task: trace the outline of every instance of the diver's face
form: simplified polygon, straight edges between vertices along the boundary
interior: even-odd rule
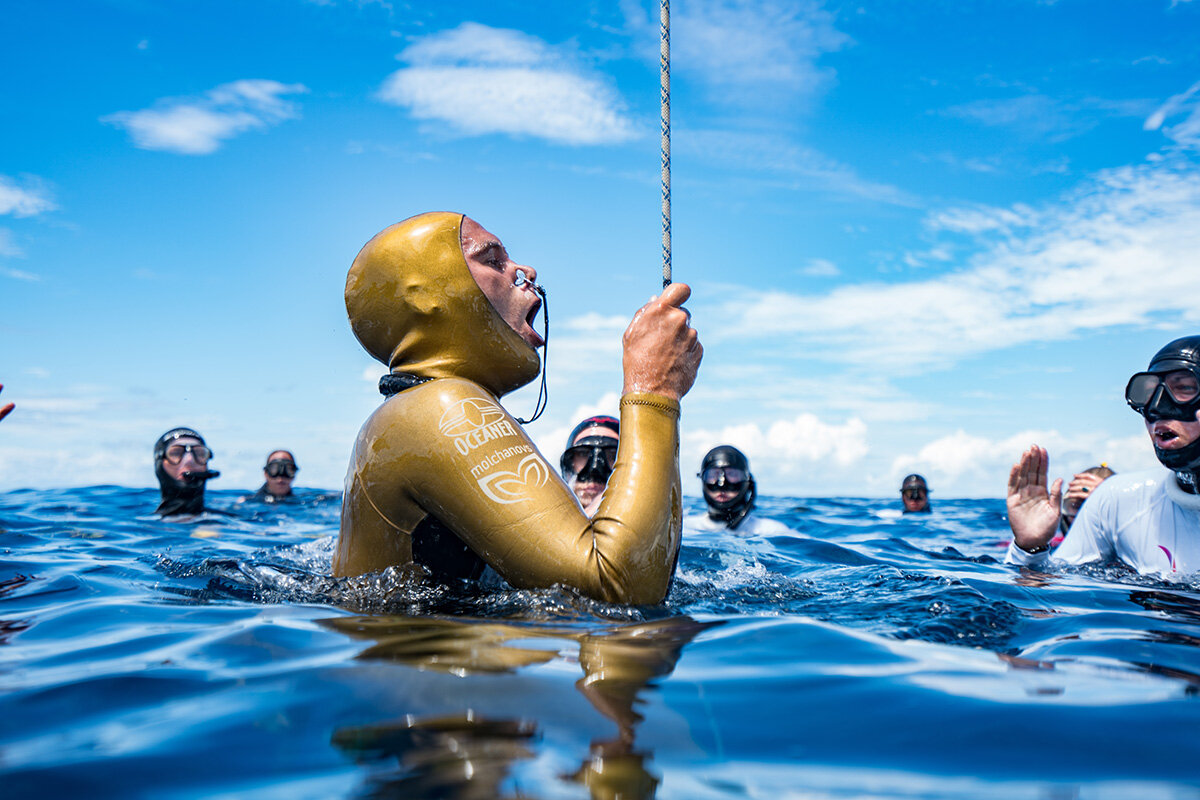
[[[463,217],[461,231],[461,241],[464,258],[473,277],[496,311],[523,340],[534,348],[542,346],[545,340],[531,327],[542,302],[533,288],[536,279],[536,270],[512,261],[499,239],[470,218]],[[523,274],[525,280],[518,285],[518,270]]]
[[[917,486],[902,490],[901,495],[903,504],[906,511],[914,512],[924,510],[928,502],[928,494],[925,488]]]
[[[273,477],[268,470],[264,468],[264,475],[268,493],[277,496],[286,496],[291,491],[295,476],[294,470],[291,475],[282,472]],[[293,457],[286,451],[275,451],[268,456],[268,464],[277,461],[285,461],[294,467]]]
[[[600,494],[605,490],[606,483],[578,476],[573,483],[572,488],[584,509]],[[619,439],[610,428],[597,426],[581,431],[575,438],[571,445],[576,445],[581,441],[590,437],[604,437],[612,440],[612,446],[617,447]],[[573,471],[577,475],[584,471],[587,463],[588,456],[580,454],[573,465]]]
[[[182,475],[186,472],[201,472],[206,470],[207,459],[203,464],[197,461],[192,450],[188,447],[202,444],[197,438],[184,436],[171,441],[168,451],[168,455],[172,455],[171,448],[179,446],[183,450],[182,455],[177,463],[172,463],[172,457],[164,458],[162,464],[164,472],[177,482],[184,482]]]

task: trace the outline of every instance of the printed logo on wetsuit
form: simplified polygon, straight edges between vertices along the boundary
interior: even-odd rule
[[[550,476],[550,469],[544,460],[535,452],[524,457],[516,466],[515,471],[497,471],[478,479],[478,484],[487,496],[498,503],[509,504],[521,502],[528,499],[526,492],[540,487],[546,484]]]
[[[438,428],[443,435],[453,439],[455,448],[462,454],[466,455],[487,442],[511,436],[518,435],[503,409],[490,400],[476,397],[463,399],[446,410],[439,419]]]

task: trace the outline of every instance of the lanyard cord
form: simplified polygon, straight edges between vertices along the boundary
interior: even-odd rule
[[[538,398],[533,415],[528,420],[517,417],[517,422],[523,425],[527,425],[538,419],[545,410],[548,402],[547,377],[549,324],[548,313],[548,301],[544,286],[533,284],[534,290],[541,296],[543,303],[542,307],[544,324],[542,365],[541,374],[541,379]]]

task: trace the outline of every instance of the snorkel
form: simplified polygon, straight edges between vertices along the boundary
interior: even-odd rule
[[[197,440],[200,446],[207,448],[202,436],[193,429],[180,426],[165,433],[155,442],[154,451],[155,474],[160,486],[161,501],[155,513],[164,516],[188,514],[201,514],[204,510],[204,493],[207,480],[218,477],[221,473],[206,468],[192,471],[183,471],[178,480],[166,471],[165,466],[168,448],[179,439],[187,438]]]

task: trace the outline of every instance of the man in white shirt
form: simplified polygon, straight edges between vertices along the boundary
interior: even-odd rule
[[[1133,375],[1126,387],[1127,404],[1142,415],[1157,456],[1165,469],[1115,475],[1098,486],[1084,505],[1066,537],[1053,555],[1054,560],[1074,564],[1119,560],[1141,573],[1170,575],[1200,572],[1200,384],[1200,336],[1188,336],[1169,343],[1154,356],[1147,371]],[[1040,567],[1050,559],[1049,544],[1059,523],[1063,484],[1060,478],[1047,490],[1048,454],[1036,444],[1026,451],[1010,473],[1007,503],[1014,538],[1007,555],[1007,563]]]
[[[714,532],[729,530],[745,536],[778,534],[792,532],[784,524],[753,514],[756,497],[756,488],[747,457],[735,447],[724,445],[713,449],[704,457],[700,474],[704,498],[708,507],[708,514],[688,516],[684,523],[685,530]]]

